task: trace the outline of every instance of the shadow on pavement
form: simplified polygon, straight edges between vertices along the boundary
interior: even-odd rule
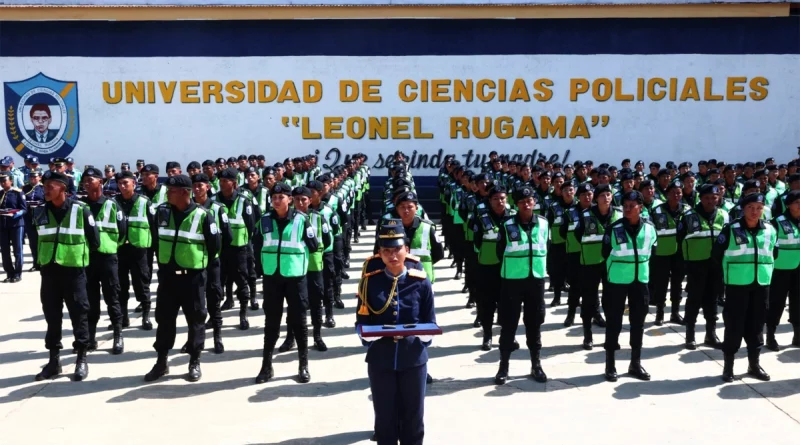
[[[349,445],[369,440],[372,434],[372,431],[362,431],[358,432],[350,432],[338,433],[326,436],[310,438],[291,439],[279,442],[275,442],[260,444],[256,445]]]
[[[139,384],[135,385],[136,389],[110,399],[108,403],[132,402],[141,399],[177,399],[205,395],[221,391],[235,390],[247,386],[254,385],[254,377],[246,377],[217,382],[200,382],[188,384],[165,384],[158,382],[150,383],[144,382],[143,377],[137,376]],[[186,368],[182,367],[169,370],[175,373],[170,375],[165,381],[184,379],[186,374]]]
[[[249,397],[248,401],[252,403],[257,403],[273,401],[280,398],[303,397],[324,397],[342,394],[347,392],[364,390],[369,388],[369,379],[366,377],[351,380],[332,382],[312,382],[305,384],[292,384],[277,386],[268,386]],[[296,377],[294,375],[290,377],[279,378],[275,380],[292,380]],[[252,383],[253,379],[251,378],[247,381]],[[312,371],[312,380],[313,378],[313,368]]]
[[[718,375],[698,377],[684,380],[631,381],[623,383],[617,386],[613,395],[614,398],[622,400],[634,399],[643,396],[650,396],[673,395],[692,392],[698,390],[719,386],[724,384]],[[618,374],[621,380],[632,379],[626,372]],[[627,371],[627,368],[621,368],[618,364],[617,371]]]
[[[747,378],[746,384],[728,384],[720,389],[718,396],[723,399],[730,400],[741,400],[753,398],[782,398],[791,396],[800,393],[800,378],[787,380],[764,382],[756,381],[744,375],[739,375],[737,379],[743,377]]]

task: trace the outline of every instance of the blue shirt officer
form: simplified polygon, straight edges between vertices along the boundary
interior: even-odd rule
[[[28,209],[24,194],[20,189],[13,186],[11,176],[5,173],[0,173],[0,210],[9,212],[0,216],[0,250],[2,254],[2,264],[7,276],[2,282],[7,283],[14,283],[20,281],[21,277],[23,261],[23,254],[22,250],[24,230],[24,223],[23,218]],[[13,247],[13,262],[11,253]]]
[[[28,182],[22,189],[27,205],[31,211],[25,213],[23,217],[24,221],[25,233],[27,235],[32,256],[33,265],[29,271],[38,271],[40,268],[38,264],[38,233],[35,228],[32,217],[33,212],[33,208],[43,205],[45,201],[44,192],[44,188],[41,182],[41,172],[34,169],[29,172],[28,177]]]
[[[375,338],[362,338],[362,343],[368,347],[366,357],[375,414],[375,434],[378,444],[395,444],[399,441],[404,444],[421,444],[424,436],[424,401],[426,385],[429,337],[411,335],[405,336]],[[404,264],[408,253],[408,243],[402,223],[397,220],[390,220],[384,223],[378,235],[379,254],[385,266],[366,274],[360,280],[358,294],[357,327],[361,325],[397,325],[423,323],[436,323],[432,287],[424,271],[409,268]]]

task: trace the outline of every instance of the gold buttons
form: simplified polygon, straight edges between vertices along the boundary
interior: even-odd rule
[[[394,310],[393,315],[395,315],[396,317],[397,313],[396,310],[395,312]]]
[[[397,306],[398,302],[397,304],[397,301],[393,301],[392,304],[395,306]]]

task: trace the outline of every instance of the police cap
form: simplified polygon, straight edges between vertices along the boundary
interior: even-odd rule
[[[254,174],[258,175],[258,171],[257,168],[250,166],[252,167],[248,167],[245,171],[245,174],[248,175],[251,173],[256,173]]]
[[[148,164],[143,167],[142,172],[145,173],[152,173],[158,175],[159,173],[159,168],[157,165],[153,164]]]
[[[205,174],[203,173],[199,173],[192,176],[192,183],[209,183],[210,181],[209,177]]]
[[[298,186],[292,190],[291,194],[293,197],[298,196],[304,196],[310,198],[311,198],[311,190],[308,188],[304,186]]]
[[[143,159],[139,159],[136,161],[136,165],[139,166],[143,166],[145,165],[145,161]]]
[[[763,194],[759,193],[751,193],[746,195],[745,195],[740,198],[740,205],[743,209],[749,204],[754,203],[758,203],[765,204],[765,198]]]
[[[683,181],[690,178],[695,178],[696,176],[694,172],[690,171],[688,171],[680,176],[680,180]]]
[[[215,165],[213,160],[208,159],[204,161],[203,162],[201,166],[203,167],[207,167],[209,166],[213,167]]]
[[[237,162],[237,158],[232,156],[228,158],[226,163],[235,163]]]
[[[103,173],[98,169],[91,167],[92,168],[88,168],[83,172],[83,176],[100,179],[104,178],[103,177]]]
[[[634,178],[633,174],[630,172],[625,172],[620,175],[620,181],[633,180]]]
[[[275,175],[275,169],[272,167],[265,167],[262,172],[262,177],[265,177],[269,175]]]
[[[248,157],[246,155],[242,154],[236,158],[237,163],[239,161],[247,161],[248,159]]]
[[[785,199],[785,205],[788,206],[791,204],[795,201],[800,200],[800,190],[793,190],[789,192],[788,192]]]
[[[289,185],[282,182],[278,182],[271,188],[270,193],[272,195],[282,194],[291,196],[292,189]]]
[[[800,173],[794,173],[788,177],[788,182],[791,183],[796,181],[800,181]]]
[[[594,190],[596,196],[597,196],[603,193],[612,193],[612,190],[608,184],[599,184]]]
[[[187,166],[187,169],[201,169],[201,165],[199,162],[195,161],[191,161]]]
[[[219,173],[219,179],[236,180],[237,178],[237,171],[233,168],[229,167],[224,169]]]
[[[265,161],[265,157],[262,153],[262,155],[257,155],[256,158],[257,161]]]
[[[520,201],[527,198],[532,197],[536,199],[534,191],[530,186],[525,185],[521,187],[516,188],[512,193],[512,198],[513,196],[514,201]]]
[[[9,157],[5,157],[1,159],[0,160],[0,166],[5,167],[10,167],[11,165],[11,160]]]
[[[48,181],[54,181],[59,182],[65,185],[65,186],[69,185],[69,177],[65,174],[60,172],[52,171],[46,171],[43,177],[43,181],[47,182]]]
[[[759,169],[754,173],[754,177],[757,178],[765,176],[767,176],[767,171],[764,169]]]
[[[639,204],[643,204],[643,199],[642,194],[637,191],[633,191],[625,193],[624,192],[622,199],[623,203],[627,201],[634,201],[638,203]]]
[[[404,246],[406,233],[401,220],[399,219],[390,219],[383,222],[378,234],[378,246],[387,248]]]
[[[28,159],[30,164],[34,164],[37,165],[40,163],[38,157],[34,156],[32,156]]]
[[[31,170],[28,175],[30,177],[37,177],[41,176],[41,172],[37,170]]]
[[[650,179],[645,179],[640,183],[639,188],[640,191],[645,188],[652,187],[654,187],[654,182]]]
[[[708,164],[709,163],[705,160],[700,160],[698,163],[698,167],[701,166],[707,166]]]
[[[597,175],[600,176],[610,176],[610,174],[608,170],[604,168],[598,168],[597,171]]]
[[[587,182],[580,184],[577,189],[577,193],[579,196],[584,193],[592,192],[595,190],[594,189],[591,183]]]
[[[135,177],[133,173],[133,172],[126,170],[120,172],[115,175],[115,179],[118,183],[119,182],[124,179],[130,179],[135,181]]]
[[[58,165],[59,164],[64,164],[66,163],[66,159],[62,157],[58,157],[54,158],[51,158],[51,162],[54,164]]]
[[[718,168],[710,168],[707,173],[710,175],[716,174],[720,174],[720,172]]]
[[[218,165],[222,165],[226,164],[226,160],[223,158],[219,158],[214,162]]]
[[[169,177],[165,183],[167,187],[171,187],[187,189],[192,189],[192,180],[186,175],[182,174],[170,177]]]
[[[322,192],[324,189],[324,183],[319,180],[311,180],[313,181],[309,181],[307,185],[309,189],[313,191]]]
[[[397,196],[396,204],[398,205],[402,202],[412,202],[416,204],[418,204],[418,197],[416,193],[412,191],[407,191]]]
[[[67,164],[74,164],[74,159],[71,157],[66,157],[65,160]]]
[[[705,184],[699,188],[699,194],[702,198],[702,196],[712,194],[710,195],[715,195],[719,193],[719,189],[716,185],[710,184]]]
[[[752,188],[760,189],[761,183],[761,181],[755,179],[751,179],[744,182],[743,186],[743,190],[754,189]]]
[[[489,198],[490,198],[496,194],[505,193],[507,193],[507,190],[505,186],[501,184],[496,183],[489,191]]]
[[[180,163],[176,161],[170,161],[166,163],[166,168],[167,170],[174,169],[180,169],[181,167]]]
[[[676,189],[680,189],[683,187],[682,186],[681,182],[677,180],[674,180],[669,182],[669,183],[666,187],[666,191],[668,192],[673,189],[678,188]]]
[[[661,167],[660,163],[656,162],[652,162],[649,164],[649,168],[651,169],[656,168],[656,169],[660,169]]]
[[[658,177],[665,176],[663,175],[668,175],[670,174],[668,169],[664,168],[665,169],[660,169],[657,174]]]

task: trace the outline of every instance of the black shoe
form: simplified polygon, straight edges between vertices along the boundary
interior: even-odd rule
[[[150,309],[151,311],[150,302],[142,305],[143,306],[142,313],[142,322],[141,329],[148,331],[152,330],[153,326],[150,320]]]
[[[536,382],[541,383],[547,383],[547,377],[541,365],[540,355],[540,351],[531,351],[531,359],[532,363],[531,376]]]
[[[469,289],[468,291],[468,286],[465,284],[462,289],[461,292],[462,293],[468,293]]]
[[[631,362],[628,369],[628,372],[631,376],[640,380],[647,381],[651,380],[651,376],[641,365],[640,361],[637,360],[636,362]]]
[[[468,300],[468,301],[465,306],[466,309],[470,309],[475,307],[475,305],[474,301]]]
[[[584,323],[584,337],[582,345],[583,349],[588,351],[593,349],[593,335],[591,329],[591,324],[587,327]]]
[[[196,382],[200,380],[202,376],[200,365],[199,356],[199,352],[194,356],[190,360],[188,371],[187,380],[190,382]]]
[[[495,377],[495,384],[500,385],[504,385],[508,378],[509,364],[510,352],[506,351],[501,351],[501,359],[498,371]]]
[[[345,307],[345,305],[341,299],[341,297],[337,295],[334,300],[334,307],[337,309],[344,309]]]
[[[675,324],[684,325],[685,323],[684,319],[680,314],[680,304],[673,303],[671,309],[671,313],[670,317],[669,322]]]
[[[326,317],[326,319],[324,325],[327,328],[332,328],[336,327],[336,323],[334,318],[332,316],[330,317]]]
[[[433,379],[431,375],[429,374],[427,374],[426,377],[426,385],[429,385],[433,383]]]
[[[253,311],[257,311],[259,309],[259,305],[255,297],[251,297],[250,302],[249,309]]]
[[[771,379],[770,375],[766,373],[762,367],[757,363],[751,363],[748,367],[747,374],[759,380],[764,381],[770,381]]]
[[[354,237],[353,242],[356,244],[360,243],[359,242],[359,238]]]
[[[481,327],[481,323],[479,317],[476,317],[476,318],[473,323],[473,327],[477,328]]]
[[[295,346],[295,342],[293,336],[288,336],[287,334],[287,337],[284,342],[279,348],[279,352],[282,353],[286,352],[294,348]]]
[[[768,332],[767,337],[767,339],[765,345],[766,348],[771,351],[776,352],[780,351],[780,347],[775,337],[774,330],[772,330],[768,328],[768,330],[770,330],[773,332]]]
[[[6,277],[3,281],[3,283],[10,283],[12,279],[11,277]]]
[[[87,352],[96,352],[98,348],[98,342],[95,340],[90,340],[90,341],[87,348]]]
[[[180,350],[181,353],[187,353],[188,351],[188,340],[187,343],[184,343]]]
[[[734,364],[734,355],[725,354],[724,359],[724,365],[723,372],[721,378],[724,382],[729,382],[727,383],[733,382],[734,378],[733,366]]]
[[[346,268],[350,268],[350,260],[348,259],[346,259],[344,263],[344,267]],[[349,276],[346,271],[343,271],[343,276],[348,279],[349,279]]]
[[[75,368],[73,376],[73,381],[81,381],[85,380],[88,376],[89,371],[87,362],[86,358],[87,352],[86,350],[78,350]]]
[[[311,377],[308,368],[308,355],[307,351],[304,351],[299,354],[299,360],[298,381],[301,383],[308,383]]]
[[[221,328],[216,328],[215,327],[213,336],[214,350],[215,354],[220,354],[224,352],[224,344],[222,343],[221,334]]]
[[[694,326],[688,326],[687,324],[686,331],[685,344],[685,348],[689,350],[696,350],[697,348],[695,337],[695,331]]]
[[[654,324],[657,326],[662,326],[664,321],[664,308],[659,306],[657,310],[656,316]]]
[[[489,335],[488,336],[484,335],[483,341],[481,346],[481,350],[486,351],[490,351],[492,348],[492,337],[493,336]]]
[[[270,362],[269,364],[263,364],[261,369],[255,380],[255,383],[258,384],[264,383],[273,378],[274,376],[274,372]]]
[[[798,332],[798,330],[796,330],[793,334],[793,336],[791,344],[792,345],[796,347],[800,347],[800,335]]]
[[[38,271],[40,270],[39,266],[35,265],[29,269],[28,272],[33,272]]]
[[[342,271],[342,278],[345,279],[350,279],[350,278],[349,274],[345,271]],[[350,266],[345,266],[348,267]]]
[[[454,277],[454,280],[461,280],[462,276],[462,274],[461,272],[457,272]]]
[[[516,351],[520,349],[520,345],[517,340],[514,340],[512,348],[512,351]]]
[[[575,308],[568,308],[568,313],[563,324],[565,328],[566,327],[570,327],[574,324],[575,312]]]
[[[128,315],[126,314],[128,313],[124,313],[123,317],[122,326],[123,329],[126,328],[130,327],[130,320]]]
[[[561,300],[560,297],[554,297],[550,305],[550,307],[556,307],[560,305],[561,304]]]
[[[112,348],[112,354],[117,355],[124,353],[124,341],[122,335],[122,331],[121,326],[118,325],[114,327],[114,329]]]
[[[18,277],[11,278],[10,283],[16,283],[22,280],[20,276],[16,276]]]
[[[618,377],[615,366],[615,351],[606,351],[606,359],[604,376],[606,381],[612,382],[616,382],[618,379]]]
[[[40,381],[50,379],[59,375],[62,373],[62,367],[60,363],[60,357],[59,350],[49,350],[50,358],[47,364],[35,377],[35,381]]]
[[[328,350],[327,346],[322,339],[323,338],[314,338],[314,346],[317,351],[324,352]]]
[[[146,374],[144,378],[145,381],[150,382],[157,380],[161,377],[169,374],[169,367],[167,364],[167,354],[159,354],[157,362],[151,370],[151,371]]]
[[[135,313],[141,313],[143,311],[143,307],[142,303],[139,303],[134,310]]]
[[[717,336],[716,331],[715,325],[708,325],[707,323],[706,331],[704,339],[704,345],[711,347],[715,349],[722,349],[722,343]]]
[[[234,307],[234,303],[232,298],[227,298],[221,306],[220,310],[228,310],[233,308]]]
[[[247,306],[243,303],[240,309],[240,320],[239,329],[242,330],[248,330],[250,326],[249,323],[247,316]]]
[[[370,441],[375,442],[377,442],[377,437],[376,433],[373,432],[372,436],[370,437]]]
[[[606,321],[600,313],[597,313],[593,318],[593,322],[599,327],[604,328],[606,327]]]

